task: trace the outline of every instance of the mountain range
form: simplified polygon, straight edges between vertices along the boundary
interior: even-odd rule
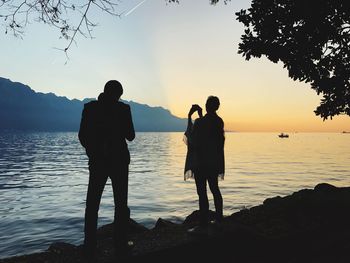
[[[85,103],[94,99],[86,99],[82,100],[74,99],[71,100],[65,97],[59,96],[52,93],[46,93],[36,92],[28,86],[18,82],[14,82],[8,79],[0,77],[0,130],[38,131],[78,131],[83,107]],[[185,131],[186,125],[186,119],[173,116],[170,111],[161,107],[153,107],[131,101],[123,101],[130,105],[134,124],[136,131],[159,132]]]

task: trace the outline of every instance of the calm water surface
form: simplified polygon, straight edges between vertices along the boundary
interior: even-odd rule
[[[80,244],[83,238],[83,219],[88,178],[87,159],[75,133],[1,133],[0,141],[0,258],[45,250],[54,240]],[[243,208],[261,204],[265,198],[280,195],[286,195],[302,188],[313,188],[317,183],[326,182],[339,186],[350,186],[350,134],[304,133],[291,134],[289,139],[279,139],[276,133],[227,133],[225,151],[226,157],[226,179],[220,183],[224,200],[224,213],[228,215]],[[198,207],[194,181],[183,181],[183,171],[186,147],[182,140],[183,133],[138,133],[135,141],[129,144],[132,160],[130,167],[129,202],[133,219],[151,228],[159,217],[179,222]],[[113,221],[113,201],[111,185],[108,181],[103,195],[99,215],[99,226]],[[210,205],[213,210],[213,203],[211,198]]]

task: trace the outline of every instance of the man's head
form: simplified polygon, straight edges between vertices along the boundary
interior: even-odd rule
[[[120,82],[116,80],[111,80],[107,82],[104,87],[104,96],[110,100],[115,100],[113,99],[119,100],[119,99],[123,93],[123,88]]]
[[[209,96],[206,102],[206,111],[209,113],[215,113],[218,109],[220,105],[220,102],[218,97],[214,96]]]

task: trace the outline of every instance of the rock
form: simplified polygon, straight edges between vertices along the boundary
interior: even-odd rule
[[[77,249],[77,247],[71,244],[62,242],[55,242],[49,246],[48,251],[58,254],[67,253],[69,253]]]
[[[280,204],[280,203],[282,200],[283,199],[279,196],[278,196],[271,198],[267,198],[267,199],[263,201],[263,205],[276,205]]]
[[[129,233],[141,233],[149,231],[149,229],[142,225],[143,224],[138,223],[132,219],[130,219],[129,224]]]
[[[156,223],[154,229],[158,229],[168,227],[172,227],[178,225],[170,221],[162,219],[163,218],[159,218]]]
[[[209,228],[213,233],[204,238],[194,238],[187,234],[188,227],[199,223],[199,210],[195,211],[188,216],[181,225],[159,218],[154,229],[148,229],[134,221],[130,221],[130,227],[133,232],[132,240],[135,240],[135,246],[130,257],[124,262],[153,262],[180,261],[227,262],[279,262],[319,262],[348,262],[350,244],[349,240],[350,232],[350,187],[339,188],[326,184],[319,184],[313,189],[304,189],[284,197],[276,197],[265,200],[263,204],[249,209],[245,209],[226,217],[220,225],[220,233],[210,225]],[[78,247],[64,243],[54,243],[46,252],[5,259],[0,259],[0,263],[8,263],[33,262],[37,263],[82,262]],[[100,228],[98,232],[98,262],[116,262],[112,239],[113,225],[109,224]],[[214,219],[215,213],[210,210],[210,219]]]
[[[183,223],[185,225],[191,226],[196,225],[198,225],[200,221],[200,215],[199,210],[197,210],[193,212],[188,216],[187,216]],[[209,222],[215,219],[215,212],[210,210],[209,209],[208,222]]]
[[[319,183],[321,184],[317,184],[314,189],[315,191],[324,192],[333,192],[337,190],[338,188],[332,185],[325,183]]]
[[[97,230],[97,234],[98,238],[102,239],[111,238],[113,235],[114,227],[114,223],[110,223],[101,227]],[[143,225],[138,223],[132,219],[130,219],[129,222],[129,233],[132,234],[137,234],[142,233],[146,231],[149,231],[149,229],[144,226]]]

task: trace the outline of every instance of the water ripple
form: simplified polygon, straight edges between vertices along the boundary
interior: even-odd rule
[[[83,234],[83,219],[88,178],[87,158],[83,149],[80,145],[76,133],[2,133],[0,137],[0,224],[0,256],[5,257],[26,253],[36,252],[45,249],[54,241],[62,241],[78,244],[82,242]],[[320,182],[328,182],[339,186],[350,185],[350,140],[341,134],[292,134],[288,140],[282,140],[272,133],[227,133],[225,146],[226,168],[225,180],[220,182],[224,203],[224,214],[230,214],[241,209],[260,204],[265,198],[277,195],[283,196],[299,189],[313,187]],[[129,203],[132,218],[148,227],[153,227],[158,217],[178,222],[199,206],[194,181],[183,181],[183,170],[186,151],[186,147],[182,141],[183,133],[138,133],[135,141],[129,144],[131,155],[129,186]],[[99,215],[99,225],[112,222],[114,213],[113,196],[110,181],[108,181],[103,194]],[[211,208],[213,209],[213,197],[209,194]]]

